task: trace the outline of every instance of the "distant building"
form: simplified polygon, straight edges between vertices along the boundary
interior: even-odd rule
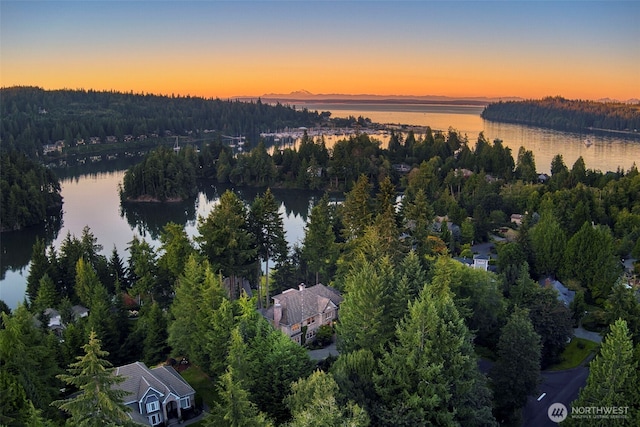
[[[302,334],[305,333],[304,342],[314,340],[317,331],[321,325],[329,325],[338,318],[338,308],[343,299],[338,291],[321,284],[314,285],[308,288],[302,283],[298,289],[289,289],[273,297],[273,306],[262,312],[266,319],[270,321],[274,328],[279,329],[293,340],[299,344],[303,343]]]
[[[558,300],[562,302],[565,306],[569,307],[569,306],[575,297],[575,291],[570,290],[559,281],[548,277],[549,278],[541,279],[539,283],[541,286],[555,289],[558,293]]]
[[[511,222],[518,226],[518,227],[522,225],[523,215],[521,214],[512,214],[510,218]]]

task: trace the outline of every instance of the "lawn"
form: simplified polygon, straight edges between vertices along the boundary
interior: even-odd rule
[[[215,385],[211,380],[208,375],[203,372],[200,368],[194,365],[190,365],[188,368],[180,373],[185,380],[193,387],[196,392],[196,399],[201,398],[204,404],[209,408],[213,407],[217,397],[217,393]]]
[[[561,362],[549,368],[549,370],[564,370],[577,367],[593,352],[597,351],[599,344],[585,339],[574,337],[571,342],[567,346],[561,355]]]

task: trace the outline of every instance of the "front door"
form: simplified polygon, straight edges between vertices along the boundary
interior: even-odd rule
[[[178,412],[178,406],[176,401],[169,401],[166,406],[167,414],[167,418],[170,419],[178,418],[179,417]]]

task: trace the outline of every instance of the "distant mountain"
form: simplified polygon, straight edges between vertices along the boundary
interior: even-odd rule
[[[485,105],[493,102],[521,100],[523,98],[515,97],[503,97],[499,98],[483,97],[454,97],[431,95],[417,96],[395,95],[351,94],[314,94],[306,90],[300,90],[285,94],[277,94],[273,93],[265,94],[259,97],[251,96],[240,96],[233,98],[239,100],[252,101],[259,98],[263,101],[268,102],[292,103],[297,102],[307,103],[312,102],[335,103],[357,103],[367,102],[386,103],[445,103],[464,104]]]

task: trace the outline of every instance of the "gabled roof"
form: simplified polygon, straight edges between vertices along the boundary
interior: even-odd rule
[[[114,374],[119,375],[125,378],[123,382],[114,386],[116,388],[131,393],[124,398],[125,404],[138,401],[144,397],[151,388],[161,395],[161,397],[165,397],[171,393],[179,397],[195,394],[195,390],[170,366],[161,366],[150,370],[143,362],[135,362],[130,364],[115,368]]]
[[[330,309],[336,309],[343,299],[337,291],[322,284],[318,284],[308,288],[301,285],[300,289],[289,289],[273,297],[274,304],[280,303],[282,310],[282,317],[280,321],[281,324],[290,325],[301,322],[305,319],[326,311]],[[274,318],[272,306],[267,312],[266,316],[269,320]]]

